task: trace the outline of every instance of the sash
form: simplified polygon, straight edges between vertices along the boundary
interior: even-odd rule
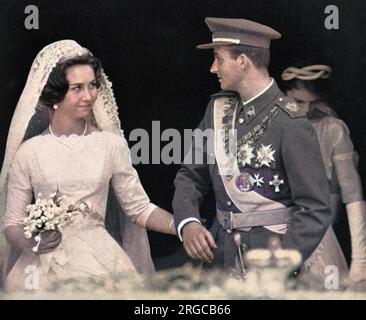
[[[235,182],[241,173],[238,166],[236,152],[236,137],[234,134],[228,135],[232,138],[235,137],[235,141],[229,141],[235,144],[235,149],[231,146],[230,150],[234,150],[230,157],[225,148],[225,134],[227,138],[227,129],[224,128],[222,120],[226,116],[224,110],[230,107],[227,96],[221,98],[217,98],[214,103],[214,127],[215,136],[214,140],[215,146],[215,155],[220,175],[227,194],[235,205],[241,212],[248,213],[254,213],[260,211],[282,209],[287,207],[282,204],[262,196],[254,191],[243,192],[238,189]],[[284,234],[287,230],[286,224],[278,224],[280,225],[263,226],[267,229],[274,232]],[[235,119],[237,105],[233,110],[230,129],[234,129],[236,118]],[[232,178],[228,180],[227,176],[232,176]]]

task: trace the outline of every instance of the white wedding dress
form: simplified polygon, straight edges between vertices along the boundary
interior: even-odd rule
[[[73,199],[87,203],[92,210],[101,216],[99,221],[90,217],[77,216],[72,223],[62,229],[62,242],[52,253],[40,255],[24,251],[17,260],[7,277],[5,285],[8,290],[24,290],[28,266],[37,266],[39,276],[39,289],[46,289],[52,282],[73,278],[91,277],[102,278],[121,273],[131,272],[135,273],[135,269],[130,259],[125,252],[106,231],[103,221],[105,217],[109,184],[111,180],[115,193],[124,211],[134,223],[145,228],[147,219],[156,206],[151,203],[140,183],[137,173],[132,166],[128,147],[126,141],[118,135],[110,132],[96,130],[84,136],[56,137],[47,132],[24,142],[18,150],[9,170],[6,212],[4,219],[4,227],[15,225],[23,226],[23,219],[26,215],[25,208],[40,192],[43,198],[56,191]]]

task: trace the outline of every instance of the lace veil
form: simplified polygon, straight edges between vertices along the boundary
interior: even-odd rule
[[[4,215],[6,203],[6,187],[7,177],[10,165],[21,143],[27,139],[40,134],[48,125],[50,121],[47,108],[39,104],[39,98],[51,72],[57,63],[82,55],[91,54],[89,50],[80,46],[77,42],[70,40],[62,40],[46,46],[40,51],[34,60],[28,76],[27,81],[14,112],[8,135],[4,160],[0,177],[0,218]],[[107,220],[109,214],[112,218],[112,225],[115,238],[120,239],[122,245],[140,273],[149,274],[154,270],[151,258],[149,245],[146,230],[134,224],[121,213],[121,209],[111,190],[108,201]],[[103,71],[102,73],[101,86],[98,90],[98,97],[93,107],[95,125],[99,128],[120,134],[125,140],[118,116],[118,108],[114,96],[111,83]],[[2,234],[0,234],[0,258],[4,264],[10,251]],[[127,241],[128,245],[124,246]]]

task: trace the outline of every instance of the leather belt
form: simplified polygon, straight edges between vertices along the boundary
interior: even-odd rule
[[[288,223],[292,214],[298,211],[304,210],[304,208],[299,206],[294,206],[286,208],[273,210],[258,211],[251,213],[234,213],[225,211],[217,210],[217,217],[219,224],[224,228],[222,229],[230,231],[236,229],[260,226],[265,226],[281,224]]]

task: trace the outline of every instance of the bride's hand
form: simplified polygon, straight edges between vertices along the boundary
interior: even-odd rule
[[[360,260],[356,259],[353,259],[352,261],[350,270],[349,275],[349,280],[348,289],[354,291],[365,291],[366,289],[366,261],[361,259]]]
[[[42,232],[41,236],[41,240],[38,246],[38,251],[35,253],[40,254],[44,254],[53,251],[60,243],[62,239],[62,235],[59,231],[55,230],[56,231],[48,231]]]

